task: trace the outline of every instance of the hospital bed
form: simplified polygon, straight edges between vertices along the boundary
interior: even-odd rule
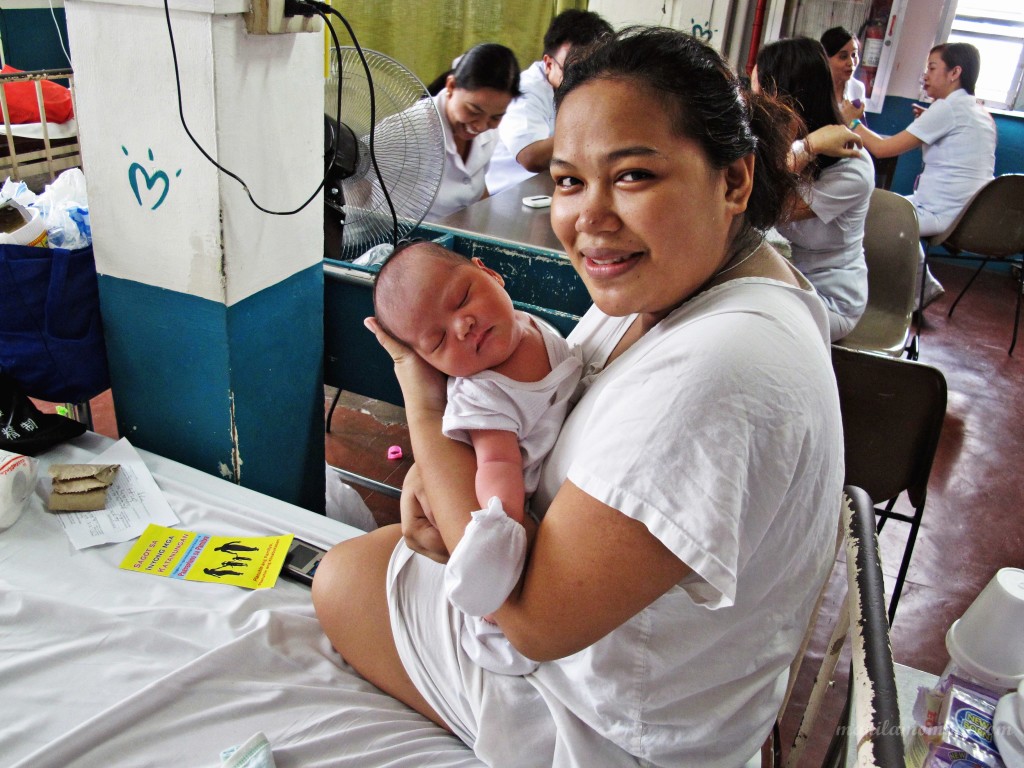
[[[4,88],[0,87],[0,180],[10,177],[17,181],[37,176],[53,179],[63,170],[81,165],[80,148],[76,121],[74,117],[62,122],[47,121],[42,83],[66,83],[73,93],[73,73],[71,69],[54,69],[0,74],[0,85],[29,82],[33,84],[40,109],[41,120],[37,122],[12,122],[10,110]]]
[[[46,480],[39,480],[28,508],[10,529],[0,532],[0,764],[22,768],[121,766],[220,766],[220,751],[241,744],[259,731],[267,736],[278,768],[394,766],[479,766],[471,751],[455,738],[361,679],[332,648],[317,623],[307,586],[281,578],[272,589],[255,590],[137,574],[117,568],[134,542],[74,550],[56,517],[45,510]],[[290,533],[323,549],[360,531],[144,451],[139,452],[184,529],[217,535],[256,536]],[[87,462],[112,444],[111,439],[88,433],[40,456],[42,464]]]

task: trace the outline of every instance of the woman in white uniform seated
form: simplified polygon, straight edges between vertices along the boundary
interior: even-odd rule
[[[831,341],[837,341],[852,331],[867,305],[867,268],[863,249],[864,227],[874,181],[873,163],[865,150],[861,149],[856,157],[845,158],[799,155],[809,161],[812,182],[802,188],[786,221],[776,228],[791,243],[793,264],[809,279],[828,309]],[[842,122],[834,97],[831,71],[822,45],[813,39],[802,37],[778,41],[760,49],[752,76],[752,87],[790,99],[809,133]]]
[[[426,217],[427,221],[437,221],[487,196],[485,175],[499,138],[496,130],[512,99],[520,95],[519,86],[520,68],[513,52],[503,45],[487,43],[475,46],[457,60],[456,66],[445,78],[444,86],[433,98],[441,115],[445,136],[446,157],[442,181],[433,204]]]
[[[893,157],[918,147],[922,148],[924,167],[909,198],[917,210],[921,236],[926,237],[942,233],[949,227],[977,191],[993,178],[997,137],[994,121],[973,95],[980,70],[980,55],[975,47],[966,43],[949,43],[936,46],[930,51],[923,87],[933,102],[928,108],[913,105],[915,120],[904,130],[893,136],[883,138],[862,125],[854,128],[871,154],[880,158]],[[926,276],[924,304],[928,304],[943,293],[942,287],[929,272]],[[924,253],[922,248],[921,263],[923,268]]]
[[[839,26],[828,29],[821,35],[820,42],[828,58],[833,81],[834,97],[846,124],[856,117],[863,114],[862,106],[866,98],[865,84],[853,76],[860,62],[860,50],[858,38],[844,28]],[[860,110],[859,114],[855,114],[855,110]]]
[[[554,230],[595,302],[568,340],[580,348],[586,369],[577,401],[544,465],[533,509],[545,513],[534,529],[523,579],[494,617],[514,647],[540,665],[523,677],[489,673],[471,662],[459,642],[466,617],[450,606],[443,588],[445,562],[477,509],[473,450],[442,435],[446,379],[367,320],[395,361],[417,462],[402,489],[403,530],[393,525],[340,544],[321,563],[312,592],[317,614],[334,647],[366,678],[465,741],[485,764],[501,766],[691,766],[735,768],[756,754],[771,729],[817,593],[832,565],[843,476],[842,430],[824,307],[806,280],[763,240],[763,232],[776,223],[797,182],[788,167],[792,113],[773,98],[747,93],[719,54],[692,36],[666,28],[624,30],[569,64],[559,91],[551,173],[555,183],[551,215]],[[437,526],[428,522],[417,499],[426,494]]]

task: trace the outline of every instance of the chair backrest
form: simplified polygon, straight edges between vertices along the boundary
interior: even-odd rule
[[[930,246],[943,245],[957,251],[964,251],[994,258],[1003,258],[1024,252],[1024,174],[1005,174],[995,178],[979,190],[947,231],[930,239]]]
[[[880,502],[894,498],[905,490],[914,507],[924,505],[928,482],[946,409],[947,389],[944,377],[939,370],[924,364],[832,346],[832,361],[837,381],[843,422],[846,457],[846,482],[864,489],[871,497]]]
[[[868,350],[899,357],[903,354],[912,323],[913,312],[917,309],[916,296],[918,285],[917,273],[920,254],[919,231],[916,209],[906,198],[884,189],[876,189],[872,192],[865,224],[864,249],[868,272],[868,303],[864,314],[852,332],[838,343],[849,348]]]
[[[897,692],[886,612],[883,577],[878,553],[873,500],[861,489],[848,485],[844,490],[839,519],[837,551],[845,554],[846,594],[835,615],[825,615],[819,611],[821,598],[809,625],[804,645],[791,671],[791,686],[807,643],[818,624],[826,620],[834,621],[831,637],[824,650],[805,709],[785,763],[788,768],[799,765],[812,734],[816,729],[823,699],[832,686],[834,672],[846,639],[851,638],[851,675],[848,684],[860,694],[854,697],[854,707],[845,720],[827,725],[834,738],[828,754],[845,753],[839,746],[853,732],[858,765],[888,767],[904,765]],[[782,711],[790,698],[788,690]]]

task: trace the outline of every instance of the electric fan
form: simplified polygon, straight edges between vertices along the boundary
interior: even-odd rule
[[[384,54],[370,50],[363,51],[373,81],[371,85],[355,47],[332,49],[330,74],[325,84],[325,154],[331,161],[325,184],[325,221],[328,231],[340,220],[341,228],[340,259],[350,261],[378,244],[390,243],[409,234],[423,219],[433,202],[442,178],[445,155],[444,135],[440,114],[421,81],[405,67]],[[371,159],[370,146],[371,129],[373,133],[373,153],[391,203],[390,207]],[[339,71],[341,79],[341,125],[336,123]],[[371,86],[375,99],[375,125],[371,124]]]

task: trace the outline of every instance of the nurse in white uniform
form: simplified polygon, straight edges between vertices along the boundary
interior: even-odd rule
[[[865,222],[874,181],[873,165],[867,152],[862,148],[856,156],[838,159],[820,156],[810,158],[810,183],[803,188],[786,221],[777,225],[778,231],[791,242],[792,262],[810,281],[828,310],[830,341],[837,341],[851,332],[864,312],[867,301],[867,273],[863,245]],[[790,99],[809,132],[828,126],[836,126],[842,121],[834,96],[830,67],[822,45],[810,38],[800,37],[775,42],[760,49],[752,76],[752,88]]]
[[[848,116],[845,111],[858,102],[862,105],[866,98],[866,89],[864,83],[853,76],[860,62],[860,51],[858,38],[843,27],[832,27],[821,35],[820,41],[828,58],[833,81],[835,99],[847,125],[856,116],[852,113]]]
[[[433,98],[442,117],[446,151],[444,172],[440,187],[426,219],[435,222],[487,196],[485,175],[499,138],[496,129],[513,98],[519,97],[519,65],[512,51],[505,46],[488,43],[477,45],[460,58],[454,70],[447,75],[444,86]]]
[[[914,106],[915,121],[897,135],[884,138],[861,125],[854,129],[873,156],[881,158],[892,157],[922,146],[924,168],[917,180],[914,193],[908,197],[917,210],[922,237],[940,234],[949,227],[977,191],[993,178],[997,137],[994,122],[985,109],[977,103],[974,93],[980,67],[980,55],[974,46],[964,43],[948,43],[932,48],[924,78],[924,90],[934,101],[928,108]],[[926,277],[924,301],[926,305],[943,293],[941,286],[929,273]]]

